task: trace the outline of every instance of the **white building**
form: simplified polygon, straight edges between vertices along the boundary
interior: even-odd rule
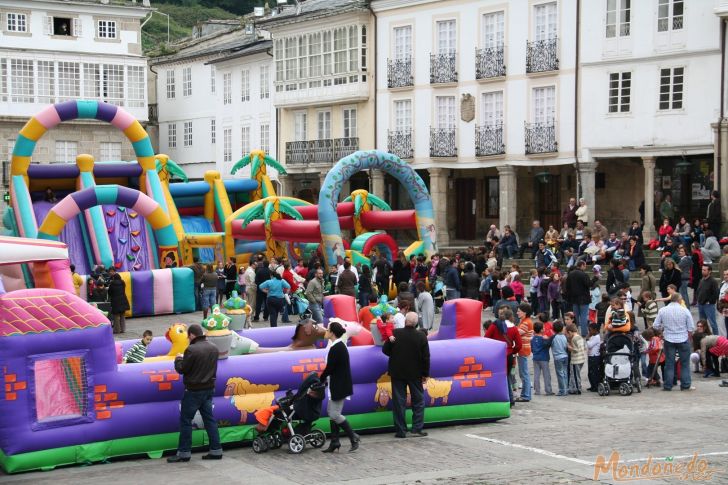
[[[268,53],[271,47],[270,41],[248,32],[238,23],[211,32],[201,37],[194,37],[172,47],[176,52],[150,60],[151,69],[157,73],[156,83],[159,127],[159,149],[180,165],[190,178],[201,179],[207,170],[217,170],[228,177],[233,164],[252,149],[264,148],[275,159],[275,112],[271,104],[272,84],[272,59]],[[239,176],[250,173],[244,170]]]
[[[575,1],[444,0],[440,1],[372,0],[371,5],[377,20],[377,124],[376,146],[410,160],[429,185],[436,210],[439,243],[446,245],[448,240],[474,240],[482,237],[490,224],[511,225],[525,232],[532,218],[559,225],[561,201],[576,191],[574,120],[576,48],[575,43],[576,13]]]
[[[651,229],[654,221],[651,207],[659,205],[665,195],[670,194],[677,214],[691,218],[705,217],[709,191],[716,188],[714,177],[719,172],[714,155],[714,134],[711,126],[720,119],[721,67],[720,21],[713,13],[718,1],[657,0],[653,1],[604,0],[582,2],[580,107],[582,160],[596,168],[596,192],[591,198],[598,216],[611,228],[621,230],[633,219],[639,220],[638,206],[645,200],[645,230]],[[721,184],[726,209],[725,184]]]
[[[366,0],[309,0],[275,11],[256,24],[271,33],[273,40],[274,80],[273,103],[278,113],[278,152],[289,174],[284,180],[284,193],[311,201],[317,200],[320,186],[329,169],[340,159],[360,149],[372,149],[376,146],[374,136],[374,76],[371,68],[374,64],[373,33],[374,21]],[[343,193],[356,188],[371,189],[380,196],[383,191],[383,177],[379,172],[371,185],[366,172],[353,176]]]
[[[143,123],[148,117],[146,82],[147,60],[142,55],[140,21],[149,11],[148,2],[119,1],[108,4],[87,0],[62,1],[58,0],[0,0],[0,156],[6,169],[18,133],[27,120],[49,104],[75,99],[96,99],[122,106]],[[76,154],[91,153],[98,160],[129,160],[134,158],[133,148],[121,131],[107,123],[90,120],[63,123],[45,134],[37,144],[32,162],[75,162]],[[3,188],[7,187],[6,170],[3,170]]]
[[[252,150],[263,150],[276,160],[277,156],[275,139],[276,133],[276,113],[271,100],[273,89],[272,71],[273,65],[270,53],[273,43],[269,40],[262,39],[238,47],[208,62],[216,74],[216,96],[214,100],[216,133],[214,141],[216,168],[225,177],[229,176],[232,166],[243,156],[248,154]],[[236,173],[236,177],[250,177],[250,166]],[[278,179],[274,169],[269,174],[272,178]]]

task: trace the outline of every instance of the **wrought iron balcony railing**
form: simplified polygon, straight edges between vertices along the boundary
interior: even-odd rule
[[[400,59],[387,59],[388,88],[394,88],[414,86],[414,80],[412,66],[412,60],[411,55]]]
[[[388,130],[388,151],[402,159],[409,159],[413,158],[412,130]]]
[[[505,152],[505,145],[503,141],[503,122],[499,122],[493,124],[476,126],[475,139],[476,156],[488,156],[504,154]]]
[[[430,128],[430,157],[457,157],[456,132],[455,128]]]
[[[430,59],[430,84],[449,83],[458,82],[458,75],[456,67],[456,54],[454,51],[449,53],[435,54],[431,54]]]
[[[346,156],[359,150],[359,140],[355,137],[349,138],[325,139],[302,141],[286,142],[286,164],[307,164],[311,163],[322,164],[331,164]]]
[[[559,70],[558,47],[558,40],[555,36],[554,38],[539,41],[527,42],[527,50],[526,69],[527,73],[545,72]]]
[[[485,79],[504,76],[506,75],[506,66],[504,60],[504,46],[500,46],[489,48],[476,48],[476,79]]]
[[[558,143],[556,140],[556,134],[555,123],[553,120],[545,123],[525,123],[525,154],[549,153],[558,151]]]

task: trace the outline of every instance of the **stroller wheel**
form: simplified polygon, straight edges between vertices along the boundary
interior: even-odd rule
[[[602,382],[598,384],[597,391],[600,396],[608,396],[609,394],[609,387]]]
[[[299,454],[303,452],[305,448],[306,442],[305,438],[301,435],[295,434],[290,439],[288,443],[289,451],[295,454]]]
[[[253,451],[258,454],[263,453],[267,451],[269,447],[268,446],[267,440],[263,437],[258,437],[254,438],[252,445]]]
[[[625,396],[631,394],[630,388],[628,383],[623,382],[619,385],[619,389],[620,395]]]
[[[281,435],[277,432],[273,437],[273,443],[272,448],[278,449],[283,445],[283,441]]]
[[[320,430],[312,430],[308,436],[306,437],[309,444],[315,448],[322,448],[326,441],[326,436],[324,432]]]

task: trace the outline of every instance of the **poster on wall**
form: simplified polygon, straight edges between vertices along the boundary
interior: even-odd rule
[[[662,189],[665,190],[670,190],[672,187],[672,181],[670,176],[663,176],[662,179]]]
[[[710,195],[710,189],[704,186],[700,183],[692,183],[691,198],[694,200],[705,200],[709,199]]]

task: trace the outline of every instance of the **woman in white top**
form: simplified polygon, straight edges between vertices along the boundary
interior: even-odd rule
[[[579,198],[579,206],[575,212],[577,220],[581,220],[585,226],[588,225],[588,208],[586,202],[584,198]]]
[[[420,317],[421,327],[429,333],[433,328],[435,316],[435,311],[434,302],[431,294],[425,290],[425,282],[421,280],[417,282],[416,288],[418,293],[415,301],[416,311]]]

